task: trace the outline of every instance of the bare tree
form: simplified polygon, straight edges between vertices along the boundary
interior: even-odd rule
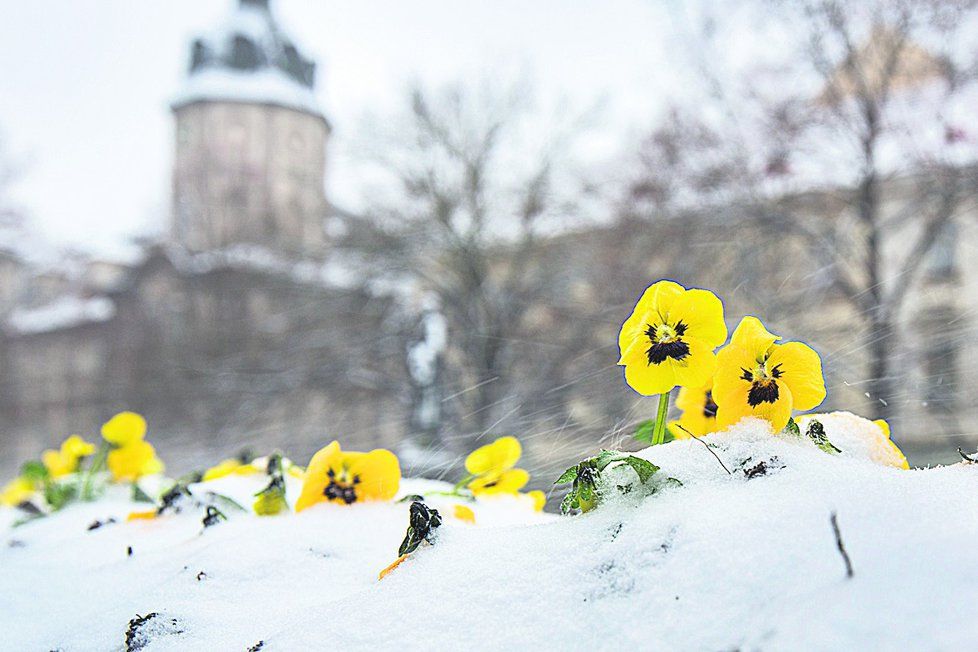
[[[396,191],[375,199],[369,211],[373,237],[371,259],[378,262],[378,274],[413,283],[419,292],[435,292],[448,324],[447,377],[460,431],[476,435],[496,426],[505,416],[518,413],[524,392],[516,390],[517,344],[530,333],[527,323],[528,314],[545,299],[550,271],[533,259],[545,220],[572,215],[572,202],[562,200],[559,168],[569,133],[548,130],[543,137],[525,87],[516,87],[506,92],[457,84],[435,91],[418,87],[411,89],[406,117],[376,143],[371,159],[394,179]]]

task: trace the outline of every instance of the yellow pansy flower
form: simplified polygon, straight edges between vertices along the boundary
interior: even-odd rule
[[[470,507],[456,503],[453,510],[454,517],[457,519],[470,524],[475,524],[475,513]]]
[[[522,454],[521,443],[513,436],[504,436],[471,452],[465,460],[465,467],[471,478],[466,485],[475,496],[503,494],[516,494],[529,482],[529,475],[525,470],[513,468]]]
[[[35,494],[36,489],[34,483],[26,478],[18,477],[6,484],[0,491],[0,505],[11,507],[15,507],[28,500]]]
[[[707,386],[696,388],[684,387],[680,389],[676,401],[676,406],[683,412],[678,420],[670,424],[670,430],[675,439],[688,439],[692,435],[698,437],[717,431],[717,406],[713,398],[711,381]]]
[[[906,457],[896,444],[891,440],[891,430],[889,425],[884,419],[873,420],[873,423],[878,426],[885,439],[879,443],[871,453],[874,460],[882,464],[908,470],[910,467]]]
[[[115,482],[133,482],[143,476],[161,473],[164,469],[162,461],[157,457],[155,449],[150,443],[140,440],[136,440],[129,444],[109,451],[107,458],[107,465]]]
[[[467,486],[475,497],[506,494],[515,495],[529,482],[529,475],[527,471],[518,468],[500,472],[491,472],[478,477],[471,481]]]
[[[817,353],[807,345],[797,342],[775,344],[781,338],[767,331],[756,317],[744,317],[734,332],[730,344],[718,352],[718,360],[712,395],[717,405],[717,427],[725,428],[749,416],[767,419],[776,433],[786,426],[793,410],[809,410],[820,404],[826,395],[820,359]]]
[[[399,488],[401,473],[398,458],[389,450],[379,449],[368,452],[342,452],[338,441],[333,441],[314,455],[308,466],[300,495],[294,508],[298,512],[320,502],[330,501],[345,504],[373,500],[391,500]]]
[[[116,446],[125,446],[134,442],[143,440],[147,430],[146,420],[140,415],[133,412],[125,411],[115,415],[101,427],[101,434],[106,441]]]
[[[675,282],[663,280],[655,283],[646,290],[636,305],[630,317],[623,323],[619,336],[620,357],[618,364],[625,367],[625,381],[638,393],[647,396],[667,393],[677,386],[701,387],[708,382],[716,367],[714,349],[726,341],[727,331],[724,321],[722,302],[710,291],[699,289],[687,289]]]
[[[542,511],[546,503],[546,496],[544,492],[540,490],[534,490],[524,494],[531,499],[535,511],[540,512]]]
[[[249,475],[258,473],[258,469],[251,463],[245,463],[236,458],[229,458],[210,468],[205,471],[201,480],[205,482],[225,477],[233,474],[238,475]]]
[[[80,459],[94,453],[95,446],[78,435],[71,435],[61,445],[59,450],[45,450],[42,454],[42,461],[50,477],[57,478],[72,473],[77,470]]]

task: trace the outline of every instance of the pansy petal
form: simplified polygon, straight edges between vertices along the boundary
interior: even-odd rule
[[[713,397],[717,404],[735,402],[741,393],[746,394],[750,387],[750,382],[743,379],[744,371],[753,369],[756,364],[755,355],[747,349],[732,342],[717,353],[717,369],[713,381]],[[725,398],[732,395],[731,399]]]
[[[826,393],[820,359],[817,353],[806,345],[796,341],[774,346],[768,362],[768,368],[772,370],[777,369],[781,372],[780,380],[790,388],[796,410],[808,410],[817,406],[824,400]]]
[[[522,454],[522,448],[520,442],[514,436],[503,436],[491,443],[477,448],[468,455],[465,461],[466,470],[472,475],[479,475],[493,471],[501,472],[514,467]]]
[[[744,383],[742,390],[738,390],[725,396],[723,402],[718,399],[717,426],[722,429],[735,424],[745,417],[754,417],[766,420],[770,423],[774,432],[780,432],[787,424],[792,412],[792,397],[790,389],[782,383],[778,382],[778,399],[772,403],[764,401],[755,406],[750,405],[748,399],[750,387],[749,383]]]
[[[117,446],[123,446],[145,438],[147,427],[145,419],[137,413],[127,411],[116,414],[101,427],[101,434],[105,440]]]
[[[328,483],[328,472],[330,468],[338,459],[341,454],[340,445],[336,440],[316,452],[309,464],[305,473],[303,485],[295,506],[296,513],[325,500],[324,492]]]
[[[674,367],[667,362],[656,364],[650,364],[646,358],[635,361],[629,361],[625,366],[625,378],[628,385],[641,395],[650,396],[661,394],[669,391],[675,387],[677,383]]]
[[[731,337],[731,344],[739,347],[751,353],[755,361],[759,360],[780,337],[769,332],[757,318],[752,316],[748,316],[743,318]]]
[[[359,477],[360,482],[354,486],[358,501],[367,500],[391,500],[398,491],[401,479],[401,471],[398,458],[390,451],[385,449],[376,449],[364,454],[348,462],[348,467],[351,474]]]
[[[662,323],[664,316],[669,310],[674,300],[686,290],[680,285],[672,281],[662,280],[649,286],[637,303],[628,319],[624,322],[619,335],[619,352],[624,356],[625,351],[638,339],[644,338],[649,323],[653,321],[657,324]]]
[[[890,439],[891,435],[891,429],[887,421],[883,419],[878,419],[873,421],[874,424],[878,426],[886,438]]]
[[[685,340],[689,348],[689,354],[681,360],[671,359],[666,360],[664,364],[670,365],[674,371],[675,384],[681,387],[700,387],[708,383],[715,373],[717,364],[716,357],[712,347],[696,339]]]
[[[681,294],[673,301],[668,314],[668,322],[673,325],[681,321],[687,328],[685,332],[688,337],[701,340],[712,349],[722,345],[727,339],[727,329],[724,320],[722,303],[716,295],[709,291],[700,289],[690,289]]]

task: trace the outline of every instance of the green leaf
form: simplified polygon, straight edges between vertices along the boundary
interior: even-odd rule
[[[51,482],[47,484],[44,489],[44,496],[46,501],[54,511],[58,511],[77,497],[77,487],[73,484],[60,484]]]
[[[569,468],[562,473],[554,483],[556,485],[566,484],[572,482],[576,480],[578,475],[578,464]]]
[[[424,501],[424,496],[417,494],[408,494],[394,502],[400,503],[409,502],[413,502],[417,501],[422,502]]]
[[[787,424],[783,430],[784,433],[789,434],[800,437],[801,435],[800,429],[797,423],[793,418],[789,418]]]
[[[616,451],[602,450],[598,455],[590,460],[595,468],[600,472],[605,470],[611,463],[624,460],[628,455]]]
[[[142,490],[136,482],[133,482],[132,487],[132,493],[131,497],[134,502],[149,503],[155,503],[155,501],[147,494]]]
[[[21,468],[21,475],[26,479],[36,483],[39,483],[48,478],[49,474],[47,469],[40,461],[34,460],[29,460],[24,463]]]
[[[622,461],[633,469],[638,476],[642,484],[647,483],[655,473],[659,471],[659,467],[655,465],[647,460],[634,456],[628,454]]]
[[[565,496],[561,502],[560,506],[561,512],[565,514],[570,512],[572,510],[578,508],[579,504],[577,500],[576,494],[574,492],[570,492]]]
[[[645,420],[638,424],[634,432],[634,437],[637,441],[651,445],[655,423],[655,420]]]
[[[809,423],[806,433],[807,437],[814,442],[817,447],[825,452],[832,454],[842,453],[842,451],[831,443],[825,433],[823,424],[813,418]]]

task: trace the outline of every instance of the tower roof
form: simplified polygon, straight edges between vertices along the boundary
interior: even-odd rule
[[[301,54],[293,40],[280,29],[269,7],[269,0],[239,0],[237,5],[219,28],[192,41],[188,76],[172,102],[173,109],[200,101],[223,101],[270,104],[296,109],[323,116],[314,94],[316,64]]]

